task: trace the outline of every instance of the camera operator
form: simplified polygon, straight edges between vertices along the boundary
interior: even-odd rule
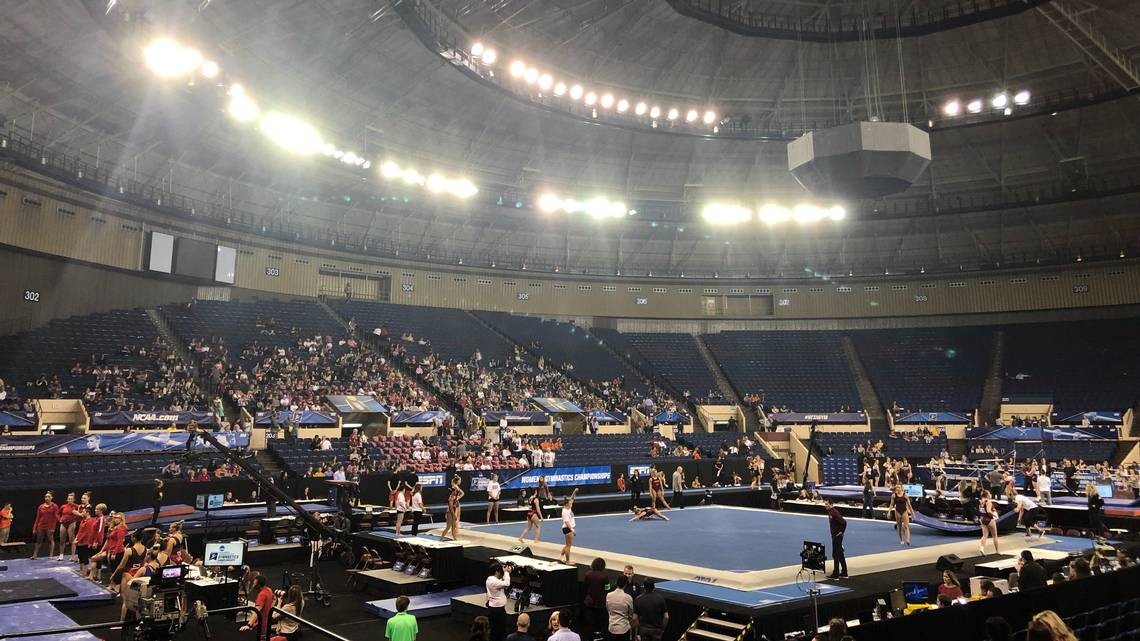
[[[491,641],[501,641],[505,633],[507,596],[506,591],[511,585],[510,571],[513,567],[508,563],[496,565],[492,575],[487,578],[485,585],[487,597],[488,618],[490,623]]]
[[[300,617],[304,607],[304,600],[300,585],[293,584],[287,592],[280,590],[276,591],[277,607],[284,612]],[[275,612],[272,617],[276,620],[274,627],[276,634],[284,637],[290,641],[295,641],[299,628],[299,623]]]

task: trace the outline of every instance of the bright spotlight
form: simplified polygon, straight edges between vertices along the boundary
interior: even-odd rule
[[[425,184],[426,180],[423,175],[414,169],[409,168],[402,171],[400,178],[407,184],[413,184],[421,186]]]
[[[212,79],[216,77],[220,70],[218,65],[216,62],[207,60],[201,64],[200,70],[203,76],[208,79]]]
[[[585,104],[589,106],[593,106],[597,101],[597,97],[595,93],[591,91],[586,94],[584,100]]]
[[[260,124],[261,131],[272,141],[289,151],[300,154],[308,154],[318,151],[322,144],[319,133],[309,124],[295,117],[277,112],[271,112],[262,117]]]
[[[966,108],[969,113],[976,114],[981,112],[983,108],[983,101],[980,99],[974,99],[967,104]]]
[[[538,79],[539,73],[536,68],[531,67],[526,69],[524,73],[524,79],[527,84],[534,84]]]
[[[629,102],[625,99],[620,99],[617,104],[617,110],[619,113],[623,113],[627,111],[629,107]]]
[[[694,109],[690,109],[686,114],[685,118],[686,122],[691,123],[697,120],[699,116],[698,112]]]
[[[181,46],[169,38],[159,38],[146,47],[143,52],[146,65],[152,72],[161,77],[174,77],[183,76],[193,72],[199,68],[203,61],[201,53],[194,49]]]
[[[670,108],[666,115],[667,119],[671,121],[676,119],[679,115],[678,109],[674,108]]]
[[[519,60],[516,60],[511,63],[509,70],[510,75],[515,78],[520,78],[525,74],[527,69],[525,63]]]
[[[465,178],[461,178],[450,181],[448,185],[448,191],[459,198],[467,198],[472,196],[478,192],[476,186],[469,180]]]
[[[767,204],[761,207],[759,214],[759,219],[766,224],[773,225],[788,221],[791,217],[791,213],[786,208],[773,204]]]
[[[603,94],[600,100],[600,103],[602,107],[607,109],[613,106],[614,102],[614,98],[612,94],[607,93]]]
[[[1009,96],[1005,92],[1001,92],[992,97],[991,104],[994,109],[1005,109],[1009,102]]]
[[[241,122],[248,122],[254,120],[258,115],[259,110],[255,102],[244,93],[244,89],[239,85],[234,84],[228,92],[231,97],[227,109],[230,116]]]
[[[645,114],[648,108],[645,102],[638,102],[635,106],[634,111],[636,115],[640,116]]]
[[[705,112],[703,116],[703,120],[704,124],[709,125],[714,123],[716,119],[716,113],[710,110]]]
[[[556,211],[562,207],[562,201],[554,193],[544,193],[539,198],[537,202],[539,209],[544,212],[550,213]]]
[[[489,66],[495,63],[497,59],[497,52],[492,49],[487,49],[482,53],[482,63]]]
[[[817,222],[827,215],[825,211],[816,206],[808,204],[799,204],[794,209],[792,214],[795,221],[802,224]]]
[[[703,208],[702,213],[702,218],[707,222],[714,225],[731,225],[749,221],[752,217],[752,212],[748,208],[732,204],[728,204],[710,203]]]
[[[392,161],[387,161],[381,164],[380,170],[381,174],[384,178],[391,179],[397,178],[401,176],[403,172],[402,171],[398,164]]]
[[[944,115],[952,117],[959,115],[961,112],[961,104],[957,99],[953,99],[944,104],[942,111],[943,111]]]
[[[1031,96],[1030,92],[1027,90],[1021,90],[1014,95],[1013,100],[1016,105],[1025,105],[1029,103]]]
[[[539,77],[538,82],[539,88],[542,90],[548,90],[552,87],[553,83],[553,77],[549,74],[543,74]]]
[[[838,221],[842,220],[846,218],[846,211],[844,207],[837,205],[830,207],[829,214],[830,218],[834,221]]]
[[[575,84],[570,89],[570,97],[575,100],[577,100],[581,98],[584,92],[583,88],[579,85]]]
[[[655,119],[659,117],[661,112],[660,108],[657,106],[653,106],[650,110],[649,114],[651,118]]]
[[[441,175],[432,173],[427,179],[426,186],[429,191],[433,193],[442,193],[447,187],[446,181]]]
[[[470,52],[472,56],[477,57],[481,56],[485,50],[485,46],[480,42],[475,42],[471,47]]]
[[[559,81],[554,86],[553,91],[556,96],[561,96],[566,93],[567,87],[564,82]]]

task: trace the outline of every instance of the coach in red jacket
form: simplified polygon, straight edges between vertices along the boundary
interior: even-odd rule
[[[59,522],[59,508],[53,499],[53,495],[50,491],[45,493],[44,500],[37,508],[36,517],[33,526],[34,543],[32,559],[36,559],[40,554],[41,545],[46,545],[49,557],[54,555],[54,534]]]

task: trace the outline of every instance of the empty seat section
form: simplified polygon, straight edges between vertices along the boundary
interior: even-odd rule
[[[851,335],[861,359],[882,403],[889,407],[894,402],[909,411],[947,410],[973,412],[979,405],[991,350],[992,330],[985,327],[961,328],[920,328],[858,331]]]

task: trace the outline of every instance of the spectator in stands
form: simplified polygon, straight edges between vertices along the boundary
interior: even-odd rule
[[[59,521],[59,506],[53,502],[53,493],[49,491],[45,493],[43,502],[38,506],[35,520],[33,524],[34,547],[31,558],[36,559],[39,555],[42,546],[46,546],[48,553],[48,557],[54,556],[54,533]]]
[[[996,587],[992,581],[987,579],[988,580],[982,580],[979,585],[980,594],[976,596],[982,599],[990,598],[1003,595],[1001,589]]]
[[[852,637],[847,634],[847,626],[844,619],[838,617],[834,617],[829,620],[828,632],[819,634],[815,637],[816,641],[854,641]]]
[[[387,621],[385,629],[385,638],[389,641],[414,641],[418,635],[418,624],[415,617],[407,613],[410,602],[407,596],[399,595],[395,602],[397,613]]]
[[[655,581],[651,578],[646,578],[643,587],[645,593],[635,598],[634,607],[638,622],[638,631],[641,641],[660,641],[668,624],[669,618],[666,601],[663,596],[655,591]]]
[[[637,616],[635,611],[633,598],[625,590],[628,583],[628,577],[623,574],[617,577],[614,589],[607,594],[605,600],[608,622],[606,640],[611,641],[633,641],[637,634]]]
[[[1088,560],[1083,557],[1078,557],[1069,564],[1068,580],[1073,580],[1091,577],[1092,575],[1091,568]]]
[[[13,510],[11,502],[5,502],[0,510],[0,545],[6,544],[9,540],[11,526],[13,522]]]
[[[1026,641],[1078,641],[1074,634],[1057,614],[1051,610],[1045,610],[1033,616],[1026,629]]]
[[[516,631],[507,636],[504,641],[535,641],[534,637],[530,636],[528,633],[530,625],[530,618],[527,613],[523,612],[518,615],[516,622]]]
[[[1009,641],[1012,632],[1010,624],[1001,616],[990,616],[985,621],[985,641]]]
[[[961,584],[954,572],[946,569],[943,573],[942,582],[938,587],[937,592],[939,596],[945,595],[952,600],[960,598],[964,596]]]
[[[569,614],[557,610],[551,614],[548,624],[550,631],[547,641],[581,641],[581,637],[567,626],[563,625],[563,621],[569,621]]]

